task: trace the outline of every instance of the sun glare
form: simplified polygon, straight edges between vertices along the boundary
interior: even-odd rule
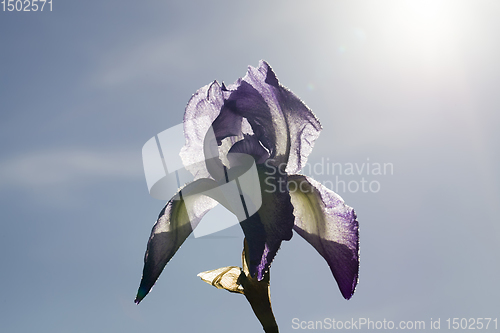
[[[446,4],[441,1],[422,0],[402,2],[397,14],[401,29],[401,33],[406,34],[401,39],[407,41],[408,45],[419,57],[424,67],[429,67],[435,70],[441,67],[449,65],[450,61],[455,63],[457,54],[459,25],[456,15],[457,7],[451,8],[448,1]]]

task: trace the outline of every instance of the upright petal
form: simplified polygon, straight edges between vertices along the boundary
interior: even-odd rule
[[[286,163],[286,154],[288,139],[287,125],[282,113],[270,107],[259,91],[246,81],[238,81],[241,83],[228,96],[225,102],[224,109],[230,110],[230,112],[246,118],[251,126],[256,138],[270,151],[272,159],[279,155],[281,163]]]
[[[265,162],[269,157],[269,153],[265,148],[261,146],[260,142],[256,139],[255,135],[249,135],[245,134],[243,139],[239,141],[235,142],[228,152],[227,157],[229,162],[231,162],[233,153],[242,153],[250,155],[255,159],[256,164],[261,164]],[[232,168],[235,164],[235,163],[230,164]]]
[[[218,181],[224,177],[224,166],[225,156],[219,156],[227,152],[227,148],[220,147],[225,138],[231,138],[233,143],[243,139],[245,133],[252,132],[249,123],[240,115],[235,113],[225,105],[224,95],[221,86],[215,81],[208,85],[203,87],[196,92],[189,101],[184,114],[184,133],[186,142],[180,153],[184,166],[193,174],[195,179],[206,178],[212,178]]]
[[[322,128],[320,122],[308,107],[292,92],[287,88],[281,85],[272,69],[266,62],[261,60],[257,69],[249,65],[247,75],[241,80],[252,86],[262,97],[266,103],[270,111],[273,121],[272,123],[264,123],[267,132],[274,132],[276,151],[275,155],[271,154],[271,158],[276,158],[278,163],[287,162],[286,172],[290,174],[296,173],[306,164],[308,156],[312,150],[315,141],[318,137]],[[241,114],[245,112],[255,114],[257,111],[249,112],[247,107]],[[250,116],[246,116],[252,125]]]
[[[209,179],[200,179],[187,185],[181,189],[179,193],[170,200],[159,215],[158,219],[153,228],[149,239],[145,256],[143,273],[140,285],[135,301],[138,304],[149,292],[158,278],[165,266],[207,212],[217,205],[217,201],[198,193],[215,187],[217,184],[213,181]],[[189,200],[184,199],[189,195]]]
[[[195,93],[186,107],[185,118],[185,128],[186,144],[181,153],[184,164],[195,175],[195,179],[206,177],[211,175],[204,164],[198,163],[203,155],[205,142],[205,136],[211,124],[219,147],[224,138],[235,136],[242,140],[243,133],[249,132],[244,129],[247,122],[251,125],[252,131],[256,137],[268,151],[274,165],[286,165],[286,172],[291,173],[298,172],[305,164],[314,144],[321,130],[321,125],[316,117],[308,107],[294,94],[288,89],[280,84],[275,74],[266,62],[261,61],[258,68],[249,66],[246,75],[227,88],[219,85],[216,81],[202,88]],[[207,121],[199,122],[186,122],[186,120],[199,119],[206,116]]]
[[[184,116],[184,133],[186,142],[180,153],[184,166],[194,175],[195,179],[211,177],[207,168],[205,162],[205,150],[206,148],[205,139],[211,125],[218,117],[224,103],[224,99],[220,85],[215,81],[210,84],[199,89],[191,98],[186,108]]]
[[[223,106],[220,111],[218,117],[213,121],[212,125],[217,142],[220,146],[222,140],[227,137],[236,136],[242,136],[242,123],[243,117],[233,112],[229,107]]]
[[[358,223],[354,209],[344,204],[342,198],[311,178],[299,175],[294,175],[288,177],[288,182],[292,203],[294,207],[295,223],[294,230],[313,246],[326,260],[336,280],[344,298],[349,299],[353,294],[358,280],[359,260],[359,248]]]

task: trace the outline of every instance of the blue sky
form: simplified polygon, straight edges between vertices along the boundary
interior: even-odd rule
[[[292,320],[357,319],[411,321],[441,318],[442,329],[447,318],[493,318],[499,314],[500,241],[499,212],[500,197],[499,156],[500,4],[495,1],[238,1],[160,1],[53,1],[53,12],[0,12],[0,207],[1,213],[0,254],[3,301],[0,306],[2,332],[138,332],[154,330],[180,332],[260,331],[260,325],[243,297],[212,288],[195,276],[201,271],[240,264],[243,235],[238,225],[208,237],[188,239],[166,268],[150,295],[137,307],[133,301],[141,277],[143,256],[150,230],[164,203],[149,196],[142,167],[141,148],[152,136],[180,122],[188,99],[197,89],[215,80],[231,83],[245,74],[248,65],[257,66],[260,59],[268,60],[281,82],[304,100],[321,121],[324,129],[310,157],[309,163],[392,163],[394,172],[382,176],[362,172],[352,175],[310,174],[319,181],[378,182],[380,191],[338,191],[345,201],[356,210],[360,224],[361,250],[360,282],[352,300],[344,301],[324,260],[297,234],[282,246],[271,268],[272,304],[281,332],[293,332]],[[231,218],[223,210],[211,212],[207,219]]]

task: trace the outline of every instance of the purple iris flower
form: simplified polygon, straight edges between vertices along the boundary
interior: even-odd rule
[[[238,153],[250,155],[254,158],[259,176],[262,204],[258,211],[240,223],[245,236],[242,268],[231,266],[208,272],[200,273],[201,278],[217,287],[244,294],[250,302],[266,331],[274,331],[265,325],[266,309],[259,309],[257,298],[268,297],[269,275],[270,266],[282,242],[291,239],[294,230],[315,248],[328,264],[344,298],[349,299],[353,294],[358,280],[359,254],[358,223],[354,210],[345,204],[341,197],[309,177],[297,174],[304,165],[321,130],[321,124],[309,108],[292,92],[280,84],[274,72],[265,61],[261,61],[258,68],[249,66],[246,75],[230,86],[221,85],[216,81],[198,90],[191,98],[186,108],[184,118],[184,131],[186,143],[180,154],[186,167],[195,176],[195,180],[181,188],[183,196],[174,196],[161,212],[148,242],[142,279],[135,302],[139,303],[151,289],[165,266],[206,213],[218,203],[213,199],[199,194],[188,206],[183,197],[210,188],[225,175],[224,171],[238,163],[230,159]],[[212,158],[200,163],[201,159],[210,150],[217,149],[219,158]],[[216,142],[208,142],[207,131],[211,125]],[[207,116],[209,120],[205,126],[191,120]]]

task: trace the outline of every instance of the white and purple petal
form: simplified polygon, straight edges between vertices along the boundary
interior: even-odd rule
[[[137,304],[148,294],[166,265],[193,230],[199,223],[202,217],[211,209],[217,205],[217,201],[199,193],[206,191],[217,186],[217,183],[209,179],[200,179],[185,186],[169,201],[161,212],[153,228],[148,242],[144,260],[144,265],[142,278],[135,301]],[[189,200],[183,200],[189,195]]]
[[[264,127],[264,133],[274,133],[268,137],[276,140],[274,143],[275,149],[274,154],[271,152],[271,158],[277,158],[276,165],[283,162],[287,163],[286,171],[289,175],[297,172],[306,164],[308,156],[312,150],[315,141],[318,137],[322,128],[320,122],[309,108],[292,92],[287,88],[281,85],[272,69],[266,62],[261,60],[257,69],[249,65],[248,72],[242,80],[241,86],[245,81],[254,88],[264,100],[268,108],[264,108],[259,110],[254,108],[247,117],[252,125],[251,117],[259,117],[265,119],[264,112],[270,112],[272,123],[264,122],[257,124]],[[243,115],[248,108],[240,113]],[[224,95],[228,94],[224,91]]]
[[[245,76],[226,88],[215,82],[200,89],[191,99],[186,108],[184,121],[207,117],[208,121],[202,124],[190,125],[186,123],[185,128],[186,144],[181,155],[186,165],[191,165],[193,161],[199,161],[199,155],[203,153],[203,148],[205,144],[205,136],[211,124],[218,146],[226,137],[236,137],[241,141],[243,133],[248,133],[245,125],[250,124],[253,133],[269,153],[274,165],[286,164],[286,172],[290,174],[298,172],[305,164],[314,144],[321,130],[321,124],[312,112],[293,92],[281,85],[271,67],[264,61],[260,61],[259,67],[255,68],[250,65]],[[196,179],[211,176],[205,166],[196,165],[193,169]]]
[[[359,227],[356,215],[353,209],[345,204],[341,197],[318,182],[308,177],[300,175],[294,175],[288,177],[288,183],[290,190],[291,200],[294,207],[295,222],[294,230],[313,246],[327,262],[338,284],[340,290],[345,299],[350,299],[353,294],[358,281],[359,261]]]
[[[185,144],[180,153],[184,166],[194,175],[194,179],[205,178],[209,178],[210,174],[205,162],[206,145],[205,140],[212,124],[217,118],[224,103],[224,99],[220,85],[215,81],[199,89],[191,98],[186,107],[184,117],[184,128]]]

